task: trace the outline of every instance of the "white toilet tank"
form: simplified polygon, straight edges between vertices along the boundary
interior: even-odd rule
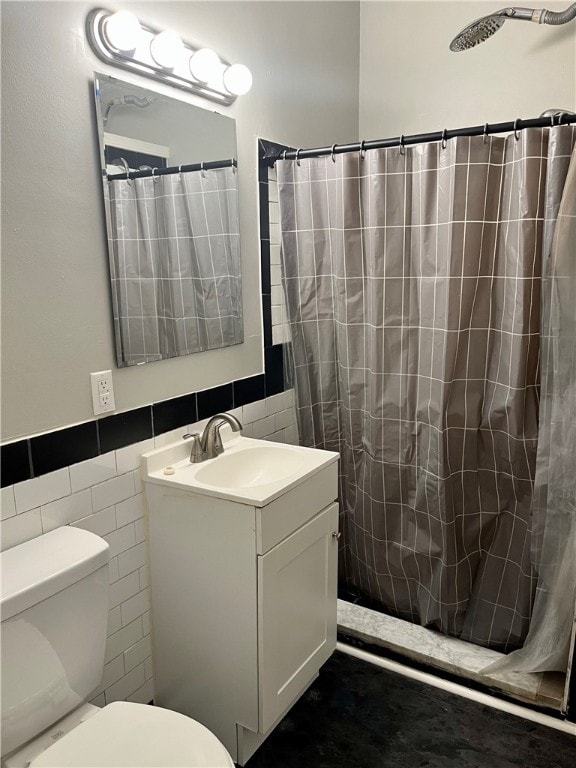
[[[40,733],[83,702],[100,684],[103,670],[108,616],[108,574],[109,548],[107,542],[91,532],[71,527],[62,527],[1,553],[1,662],[2,666],[1,715],[2,754],[6,755]]]

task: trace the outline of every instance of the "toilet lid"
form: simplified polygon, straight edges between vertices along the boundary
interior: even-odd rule
[[[198,722],[178,713],[155,706],[115,701],[68,733],[31,762],[30,768],[233,768],[234,764],[228,752],[215,735]]]

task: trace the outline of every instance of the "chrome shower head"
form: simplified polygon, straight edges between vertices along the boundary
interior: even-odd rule
[[[477,19],[464,28],[452,41],[450,45],[450,50],[454,52],[459,52],[473,47],[485,41],[499,30],[504,23],[506,17],[500,16],[495,14]]]
[[[476,20],[463,29],[452,41],[450,45],[450,51],[459,52],[471,48],[485,41],[501,28],[506,20],[517,20],[530,21],[540,24],[558,25],[563,24],[576,18],[576,3],[572,3],[564,12],[553,12],[543,9],[533,9],[517,7],[504,8],[494,13]]]

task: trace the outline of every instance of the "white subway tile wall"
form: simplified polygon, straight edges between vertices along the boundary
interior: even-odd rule
[[[290,342],[291,338],[281,280],[280,239],[279,212],[277,174],[275,168],[270,168],[268,174],[269,206],[270,236],[271,302],[272,330],[272,341],[274,345]]]
[[[0,492],[0,498],[1,520],[7,519],[16,515],[16,510],[14,490],[14,486],[2,488]]]
[[[70,479],[73,492],[88,488],[112,478],[116,476],[117,470],[116,457],[113,452],[70,466]]]
[[[71,491],[71,486],[69,470],[65,468],[44,475],[35,479],[22,482],[14,486],[14,491],[17,513],[23,513],[69,495]]]
[[[2,520],[0,524],[0,549],[7,549],[63,525],[72,525],[92,531],[108,541],[110,548],[110,589],[108,635],[102,683],[90,699],[100,707],[118,699],[146,703],[154,698],[153,667],[151,655],[149,586],[146,539],[145,504],[139,466],[141,453],[181,438],[185,432],[201,431],[206,420],[126,447],[96,458],[2,489],[0,497]],[[293,389],[231,411],[243,424],[243,435],[294,444],[298,443]]]

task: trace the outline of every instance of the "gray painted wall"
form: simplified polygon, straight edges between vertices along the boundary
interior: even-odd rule
[[[224,111],[236,119],[240,176],[245,338],[243,345],[128,369],[115,369],[107,267],[107,256],[92,102],[93,71],[131,77],[100,62],[89,49],[84,32],[85,18],[93,2],[2,2],[2,179],[4,208],[2,254],[2,437],[8,440],[92,419],[89,372],[112,368],[118,412],[262,372],[262,354],[257,195],[257,137],[311,147],[331,139],[342,142],[357,134],[359,3],[209,2],[167,2],[112,3],[115,9],[128,7],[150,25],[177,30],[189,43],[212,47],[228,60],[243,62],[254,72],[253,90]],[[189,96],[191,102],[211,108],[207,102]],[[134,75],[134,82],[147,83]]]
[[[547,109],[561,107],[576,112],[576,22],[558,27],[509,20],[490,40],[468,51],[452,53],[448,45],[458,32],[473,20],[508,5],[502,1],[474,2],[455,0],[451,2],[393,0],[386,2],[361,2],[359,130],[361,138],[369,139],[484,124],[537,116]],[[566,9],[568,2],[518,2],[511,5],[548,8],[557,11]]]

